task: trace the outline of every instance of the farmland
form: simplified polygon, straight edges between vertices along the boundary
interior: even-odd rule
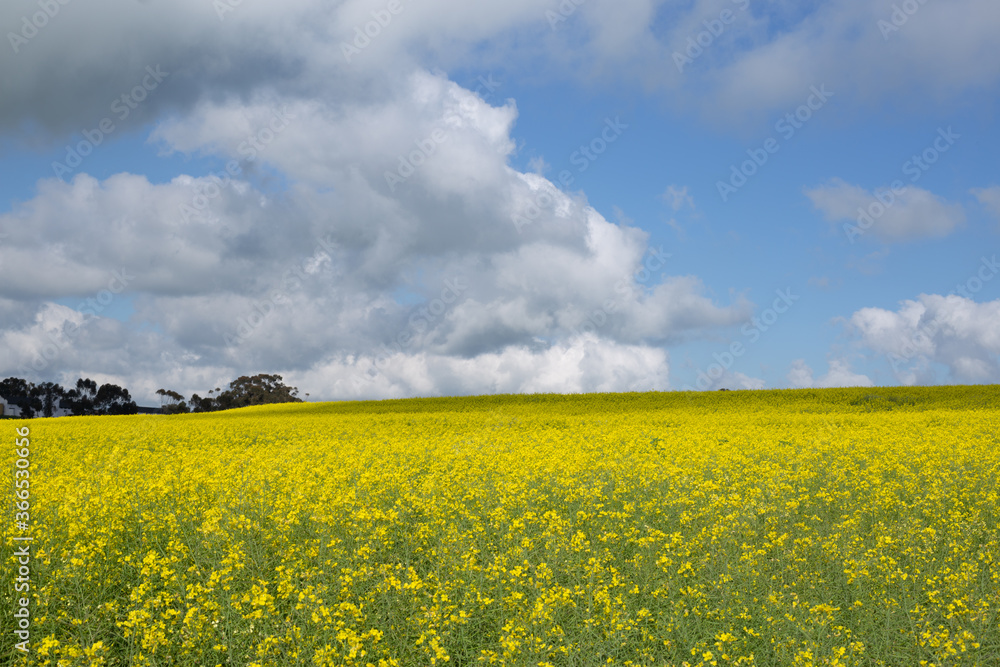
[[[15,427],[30,426],[31,496],[30,654],[15,651],[13,604],[0,608],[3,664],[56,665],[691,665],[997,665],[1000,657],[1000,386],[499,396],[269,406],[193,415],[62,418],[3,422],[4,490],[13,506]],[[18,575],[16,529],[5,521],[3,584],[10,592]]]

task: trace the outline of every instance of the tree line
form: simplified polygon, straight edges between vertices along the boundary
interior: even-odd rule
[[[0,395],[8,404],[18,407],[22,417],[53,417],[60,408],[74,415],[121,415],[136,414],[139,409],[128,390],[112,383],[99,385],[91,379],[78,379],[74,388],[67,389],[54,382],[33,383],[20,378],[10,377],[0,381]],[[194,394],[187,400],[179,393],[161,388],[155,393],[161,397],[163,415],[193,412],[208,412],[269,403],[302,402],[297,388],[285,385],[280,375],[259,374],[252,376],[242,376],[231,382],[226,390],[212,389],[205,398]]]
[[[161,410],[163,414],[172,414],[194,412],[209,412],[265,404],[295,402],[303,402],[298,396],[298,389],[284,384],[281,375],[258,374],[254,376],[242,376],[231,382],[225,391],[218,388],[209,391],[205,398],[193,393],[187,402],[182,395],[170,390],[158,389],[156,393],[165,401]]]
[[[103,384],[99,386],[94,380],[79,378],[74,388],[66,389],[55,382],[44,382],[36,384],[20,378],[8,377],[0,382],[0,397],[4,398],[8,404],[19,407],[21,417],[30,418],[37,416],[52,417],[59,408],[67,410],[73,415],[118,415],[135,414],[138,409],[128,390],[113,384]]]

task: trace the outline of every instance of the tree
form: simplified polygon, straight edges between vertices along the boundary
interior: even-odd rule
[[[219,395],[216,399],[222,409],[277,403],[302,402],[297,396],[298,389],[284,384],[280,375],[259,374],[251,377],[242,376],[230,383],[228,390]]]
[[[215,399],[211,397],[202,398],[197,394],[193,394],[190,400],[191,408],[191,412],[195,412],[195,413],[215,411],[220,409]]]
[[[116,385],[108,383],[98,386],[96,382],[88,378],[77,380],[76,388],[67,392],[67,404],[73,415],[119,415],[136,414],[138,410],[136,403],[132,400],[128,390]]]
[[[9,401],[16,397],[29,395],[32,384],[20,378],[8,377],[0,382],[0,395]]]
[[[105,415],[123,415],[136,414],[139,408],[132,399],[128,390],[117,385],[111,384],[103,384],[98,390],[94,402],[94,414]]]
[[[52,417],[54,413],[55,408],[61,407],[61,401],[66,395],[66,391],[61,385],[51,382],[44,382],[32,388],[32,395],[38,398],[41,404],[42,414],[46,417]]]
[[[155,393],[161,396],[161,414],[171,414],[188,413],[190,410],[182,395],[171,390],[166,390],[161,388]]]
[[[259,374],[254,376],[242,376],[231,382],[226,390],[222,391],[218,388],[209,391],[207,397],[203,397],[193,393],[189,402],[191,412],[208,412],[256,405],[303,401],[297,397],[298,389],[284,384],[280,375]],[[171,392],[164,391],[162,395],[171,396]]]
[[[21,378],[9,377],[0,382],[0,394],[10,405],[15,405],[19,408],[21,416],[25,418],[30,418],[43,409],[43,404],[41,400],[35,393],[35,385]]]
[[[69,390],[66,394],[66,404],[74,416],[87,415],[94,414],[94,404],[98,389],[97,384],[93,380],[80,378],[76,383],[75,388]]]

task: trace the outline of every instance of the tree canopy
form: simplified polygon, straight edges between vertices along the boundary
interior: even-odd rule
[[[194,393],[186,403],[180,393],[160,388],[156,393],[169,400],[163,407],[164,413],[207,412],[259,405],[303,401],[297,396],[298,388],[285,385],[281,375],[258,374],[253,376],[242,376],[231,382],[226,390],[214,389],[209,391],[206,398]]]
[[[108,383],[98,386],[96,382],[90,379],[78,379],[74,388],[67,390],[55,382],[44,382],[35,384],[20,378],[10,377],[0,381],[0,395],[12,405],[16,405],[19,409],[22,417],[30,418],[36,416],[50,417],[55,415],[58,408],[68,409],[72,415],[112,415],[135,414],[138,408],[127,390],[117,385]]]
[[[111,383],[100,384],[89,378],[79,378],[74,386],[68,390],[54,382],[32,383],[21,378],[9,377],[0,382],[0,394],[10,405],[18,407],[21,417],[54,416],[60,408],[67,410],[73,415],[118,415],[137,414],[138,407],[127,389]],[[281,375],[258,374],[251,376],[241,376],[231,382],[225,390],[212,389],[205,398],[194,393],[187,402],[179,392],[161,388],[155,392],[161,399],[163,415],[192,412],[207,412],[274,403],[301,402],[297,388],[286,385]]]

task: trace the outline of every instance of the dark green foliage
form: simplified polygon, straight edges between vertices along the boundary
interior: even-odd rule
[[[117,385],[109,384],[104,384],[99,387],[95,381],[88,379],[78,379],[75,388],[66,392],[66,398],[64,405],[70,409],[73,415],[120,415],[137,414],[137,404],[132,400],[128,390]]]
[[[254,376],[242,376],[231,382],[225,391],[221,391],[217,388],[209,391],[205,398],[197,394],[192,395],[189,403],[185,403],[182,396],[176,392],[160,389],[157,394],[171,399],[170,403],[164,405],[163,414],[191,412],[211,412],[251,406],[278,403],[303,402],[297,397],[298,389],[284,385],[282,375],[259,374]]]
[[[35,416],[36,412],[41,412],[45,406],[37,393],[35,385],[20,378],[9,377],[0,382],[0,395],[11,405],[17,406],[20,411],[21,417],[28,418]]]

